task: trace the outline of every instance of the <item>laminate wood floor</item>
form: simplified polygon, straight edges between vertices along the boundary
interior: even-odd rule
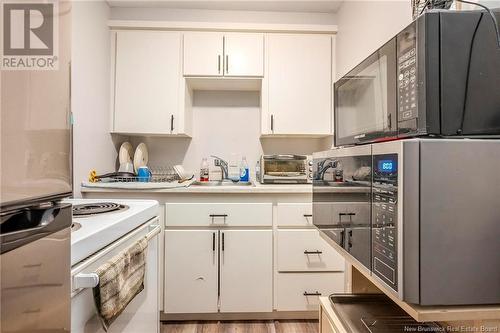
[[[164,322],[162,325],[161,333],[318,333],[318,321],[312,320],[283,320],[281,321],[207,321],[185,322]]]

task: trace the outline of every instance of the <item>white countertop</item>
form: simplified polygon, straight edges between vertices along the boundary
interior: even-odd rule
[[[194,194],[198,193],[205,194],[213,193],[222,194],[258,194],[260,193],[265,194],[276,193],[285,194],[306,193],[304,194],[312,193],[312,184],[261,184],[259,183],[252,186],[208,186],[190,185],[189,187],[185,187],[161,189],[153,189],[115,188],[86,187],[84,182],[81,191],[85,193],[96,192],[108,192],[113,193],[122,192],[163,193],[181,193]]]

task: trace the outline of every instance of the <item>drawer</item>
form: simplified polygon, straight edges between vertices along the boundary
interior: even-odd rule
[[[315,220],[315,224],[324,226],[336,224],[350,224],[348,223],[357,224],[361,224],[365,225],[370,223],[371,204],[368,202],[336,202],[332,203],[326,202],[315,202],[313,205],[313,215]]]
[[[345,291],[344,272],[337,272],[333,273],[277,273],[276,311],[315,311],[319,310],[319,294],[326,296],[335,293],[341,293]]]
[[[215,227],[222,226],[272,226],[272,203],[170,203],[166,205],[166,226],[185,226],[189,227],[194,226],[198,227],[211,226]]]
[[[287,204],[277,204],[277,226],[287,226],[300,227],[313,226],[312,217],[312,203],[294,203],[290,204],[286,203]]]
[[[277,230],[277,268],[279,272],[294,271],[344,271],[345,267],[345,263],[343,257],[339,254],[324,240],[321,237],[317,229],[283,230]]]

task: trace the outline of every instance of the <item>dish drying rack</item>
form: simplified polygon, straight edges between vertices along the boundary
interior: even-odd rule
[[[146,178],[144,177],[133,176],[121,177],[115,177],[105,180],[105,182],[116,183],[131,183],[138,182],[145,183],[143,182],[156,183],[170,183],[178,181],[182,179],[172,166],[151,166],[149,168],[151,172],[151,177]]]

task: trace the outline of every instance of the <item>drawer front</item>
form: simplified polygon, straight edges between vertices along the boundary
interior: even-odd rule
[[[194,226],[199,227],[214,226],[212,227],[229,226],[272,226],[272,203],[172,203],[166,205],[166,226],[185,226],[189,227]]]
[[[316,225],[326,226],[330,225],[349,224],[366,225],[370,223],[370,216],[371,206],[369,202],[337,202],[333,203],[315,202],[313,205],[313,213]]]
[[[319,310],[319,296],[327,296],[333,293],[341,293],[345,291],[345,287],[344,273],[339,272],[335,273],[278,273],[277,278],[276,311],[315,311]]]
[[[313,226],[312,219],[312,203],[294,203],[290,204],[277,204],[277,225],[280,226],[307,227]]]
[[[297,271],[344,271],[345,267],[344,259],[324,240],[320,236],[318,230],[300,229],[302,230],[279,230],[276,232],[277,236],[277,261],[278,271],[282,272]]]

